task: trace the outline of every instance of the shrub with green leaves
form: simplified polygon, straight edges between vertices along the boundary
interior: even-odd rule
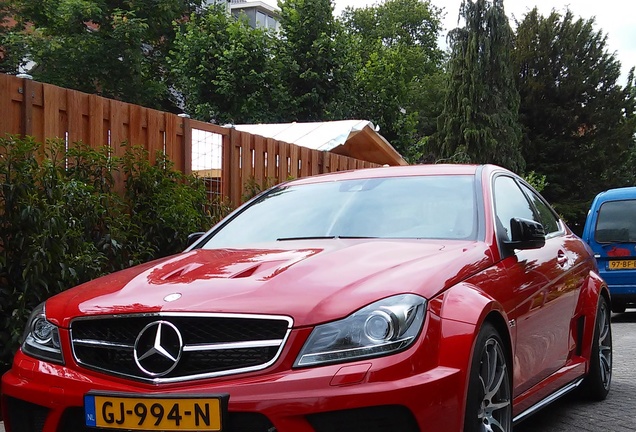
[[[75,143],[68,148],[63,140],[50,141],[43,145],[30,138],[0,137],[0,372],[6,370],[17,347],[24,324],[34,306],[52,295],[96,277],[152,259],[183,251],[188,233],[208,229],[212,222],[203,181],[174,171],[172,163],[163,155],[158,155],[154,165],[148,161],[148,156],[141,148],[127,148],[123,158],[114,158],[108,149],[93,149],[81,143]],[[125,192],[117,193],[113,174],[119,172],[125,176]]]

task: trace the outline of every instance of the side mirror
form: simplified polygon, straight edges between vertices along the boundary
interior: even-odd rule
[[[511,248],[520,249],[537,249],[543,247],[545,244],[545,231],[542,224],[531,220],[519,218],[512,218],[510,222],[512,240],[504,243]]]
[[[195,243],[198,240],[206,233],[204,232],[196,232],[188,235],[186,247],[188,247]]]

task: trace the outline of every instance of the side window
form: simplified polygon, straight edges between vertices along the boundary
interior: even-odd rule
[[[619,201],[607,201],[600,206],[595,233],[595,240],[599,243],[630,242],[636,241],[636,221],[634,217],[636,213],[636,200],[623,200]]]
[[[535,193],[530,189],[524,185],[520,185],[534,205],[537,210],[540,221],[544,228],[546,235],[553,233],[559,232],[561,229],[559,225],[558,220],[551,208]]]
[[[527,219],[539,222],[537,219],[530,203],[513,178],[505,176],[500,176],[495,178],[494,187],[494,194],[495,212],[497,227],[497,233],[500,239],[505,240],[511,240],[510,233],[511,233],[510,220],[513,218],[520,218]]]

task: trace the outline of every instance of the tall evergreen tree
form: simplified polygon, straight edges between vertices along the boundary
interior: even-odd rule
[[[562,15],[554,11],[547,17],[541,16],[535,8],[518,24],[514,65],[519,74],[519,89],[521,96],[520,118],[524,129],[523,153],[528,169],[546,177],[547,185],[543,192],[575,229],[581,228],[590,202],[597,193],[607,188],[634,184],[635,176],[630,156],[634,154],[635,120],[636,109],[631,74],[628,86],[624,88],[617,84],[620,74],[620,62],[607,50],[605,34],[594,29],[594,20],[578,19],[568,10]]]
[[[516,171],[523,171],[524,165],[520,147],[521,131],[518,121],[519,95],[515,85],[514,71],[511,65],[511,54],[513,47],[513,34],[504,11],[503,0],[463,0],[460,9],[460,16],[465,22],[465,26],[448,32],[451,54],[449,65],[449,77],[444,109],[438,120],[439,135],[431,142],[434,151],[441,159],[482,163],[495,163]]]

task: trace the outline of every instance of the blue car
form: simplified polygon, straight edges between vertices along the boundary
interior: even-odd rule
[[[593,201],[587,216],[582,237],[591,247],[594,252],[601,275],[609,286],[612,301],[611,310],[616,313],[624,312],[627,307],[636,307],[636,187],[627,187],[608,190],[597,195]]]

